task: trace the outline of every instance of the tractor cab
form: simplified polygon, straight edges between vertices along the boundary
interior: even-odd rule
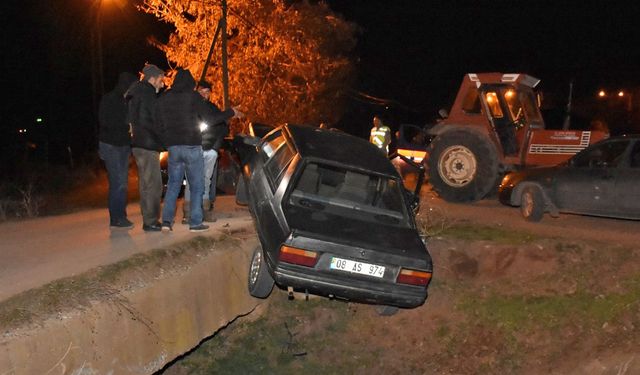
[[[448,117],[441,121],[441,125],[461,124],[478,126],[478,129],[484,132],[501,148],[505,157],[518,156],[525,146],[530,129],[544,129],[545,125],[538,104],[538,98],[534,90],[535,86],[540,82],[537,78],[522,74],[483,73],[485,74],[470,74],[466,75]]]

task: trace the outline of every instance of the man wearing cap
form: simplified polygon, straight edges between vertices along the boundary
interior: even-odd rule
[[[146,64],[142,71],[141,80],[132,84],[125,96],[129,99],[128,104],[128,117],[132,135],[132,150],[138,170],[140,202],[143,220],[143,231],[161,231],[161,225],[159,221],[162,195],[162,182],[159,155],[163,148],[159,129],[155,121],[154,113],[158,93],[164,86],[164,71],[152,64]]]
[[[229,127],[227,121],[237,113],[240,113],[230,109],[223,112],[209,100],[211,93],[211,86],[207,81],[203,81],[198,85],[197,90],[207,107],[209,107],[211,112],[220,116],[220,122],[213,124],[207,123],[206,119],[202,118],[198,119],[202,138],[202,142],[204,165],[204,176],[203,211],[204,221],[215,223],[216,219],[213,213],[212,205],[215,198],[216,165],[219,154],[218,152],[223,143],[224,137],[229,133]],[[188,181],[185,187],[182,224],[189,224],[190,216],[190,185]]]

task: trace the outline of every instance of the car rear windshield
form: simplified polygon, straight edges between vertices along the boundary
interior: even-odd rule
[[[402,187],[397,180],[388,177],[350,170],[334,166],[315,163],[308,163],[297,179],[289,197],[289,204],[311,210],[320,210],[327,214],[332,214],[353,219],[405,227],[410,226],[407,212],[402,195]]]

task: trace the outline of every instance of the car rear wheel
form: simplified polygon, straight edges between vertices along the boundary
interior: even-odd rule
[[[523,191],[521,198],[521,204],[520,208],[523,216],[527,221],[536,222],[540,221],[544,214],[544,199],[543,194],[540,188],[536,186],[527,186]]]
[[[274,284],[274,280],[269,273],[267,266],[264,260],[264,254],[261,246],[258,245],[255,249],[253,254],[249,271],[248,284],[249,293],[253,296],[259,298],[264,298],[268,297],[272,290]]]

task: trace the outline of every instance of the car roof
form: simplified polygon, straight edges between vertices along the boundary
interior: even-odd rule
[[[357,169],[368,170],[377,173],[396,176],[397,172],[385,154],[379,150],[376,146],[365,140],[340,131],[325,129],[306,125],[286,124],[284,127],[299,154],[304,158],[309,157],[335,162]]]

